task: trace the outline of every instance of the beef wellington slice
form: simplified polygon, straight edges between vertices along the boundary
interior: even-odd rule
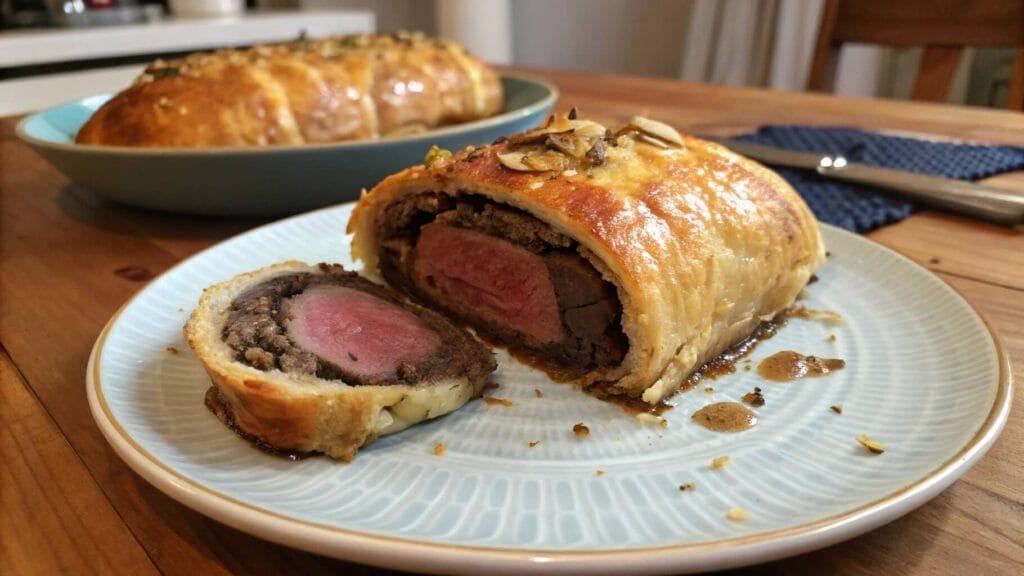
[[[320,452],[347,461],[353,459],[358,449],[382,435],[397,432],[419,422],[452,412],[480,393],[496,365],[491,353],[470,335],[435,312],[410,303],[391,290],[335,265],[311,266],[293,260],[248,273],[206,289],[185,327],[186,338],[214,382],[207,396],[207,404],[218,417],[242,435],[266,447],[292,453]]]

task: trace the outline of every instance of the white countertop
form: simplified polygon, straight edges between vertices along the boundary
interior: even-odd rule
[[[252,12],[237,17],[202,19],[167,19],[147,24],[101,27],[13,31],[0,34],[0,68],[171,52],[179,52],[295,39],[302,29],[311,37],[376,31],[374,12],[362,10],[337,10],[332,11]],[[117,92],[130,84],[145,67],[145,63],[31,76],[0,81],[0,116],[26,113],[102,93]]]
[[[228,46],[292,40],[304,29],[310,37],[361,32],[373,32],[375,28],[375,14],[368,10],[251,12],[238,16],[204,19],[167,17],[152,23],[101,27],[6,31],[0,34],[0,68],[148,54],[189,51]]]

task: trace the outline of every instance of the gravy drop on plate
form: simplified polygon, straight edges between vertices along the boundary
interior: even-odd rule
[[[845,367],[845,361],[841,359],[820,358],[812,355],[806,356],[794,351],[787,350],[775,354],[761,361],[757,369],[759,375],[770,380],[784,382],[809,377],[818,377]]]
[[[834,326],[838,326],[844,323],[843,317],[839,314],[833,311],[827,310],[817,310],[809,309],[801,305],[792,308],[786,312],[788,317],[802,318],[809,320],[819,320],[828,325]]]
[[[720,402],[705,406],[694,413],[692,419],[703,427],[716,432],[736,432],[746,430],[754,426],[758,419],[755,413],[737,402]]]

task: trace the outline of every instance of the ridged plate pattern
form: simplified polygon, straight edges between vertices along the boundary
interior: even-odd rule
[[[182,339],[181,327],[205,286],[279,260],[339,261],[350,267],[349,238],[342,234],[352,206],[341,206],[286,220],[227,241],[181,264],[148,286],[117,316],[95,351],[93,408],[104,432],[133,447],[129,462],[145,461],[151,481],[154,473],[236,506],[271,512],[266,522],[310,523],[338,529],[339,546],[322,551],[345,556],[345,541],[352,533],[461,547],[550,551],[611,551],[725,541],[807,525],[866,506],[923,479],[969,444],[992,411],[1000,384],[998,351],[985,325],[961,297],[923,268],[859,237],[825,226],[824,233],[831,255],[802,305],[839,313],[846,321],[837,327],[820,320],[795,319],[754,351],[751,364],[784,348],[847,361],[847,368],[826,377],[786,383],[767,382],[741,363],[737,372],[676,396],[665,427],[642,423],[619,408],[597,400],[500,354],[494,396],[513,402],[510,408],[473,401],[455,413],[376,442],[348,465],[320,457],[294,462],[257,451],[222,425],[202,406],[209,379]],[[757,385],[766,397],[756,428],[736,434],[709,432],[689,420],[694,410],[714,401],[737,401]],[[872,456],[854,440],[862,432],[885,443],[886,453]],[[748,521],[730,521],[725,513],[736,505],[748,511]],[[725,470],[710,470],[709,461],[727,454],[732,460]],[[578,421],[590,427],[590,438],[578,439],[571,430]],[[438,442],[448,449],[443,457],[432,454]],[[697,489],[683,492],[678,486],[691,481]]]

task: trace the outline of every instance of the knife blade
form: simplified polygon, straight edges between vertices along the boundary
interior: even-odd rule
[[[796,151],[751,143],[729,138],[704,137],[709,140],[722,145],[739,154],[772,166],[779,166],[812,170],[824,177],[844,181],[875,186],[895,192],[904,197],[934,207],[967,215],[1003,225],[1017,227],[1024,227],[1024,194],[966,181],[873,166],[849,161],[840,155]]]

